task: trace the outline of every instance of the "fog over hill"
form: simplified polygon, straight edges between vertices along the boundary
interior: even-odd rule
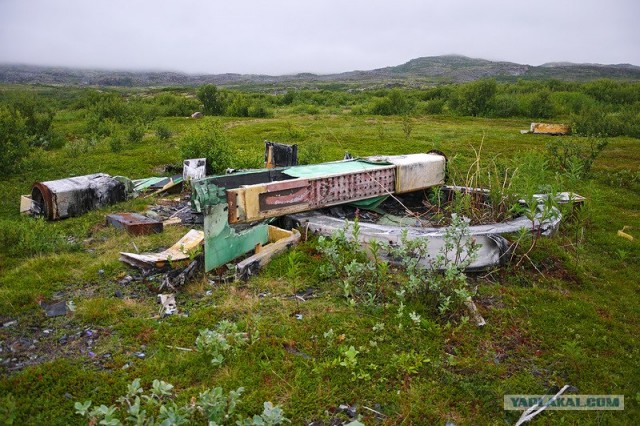
[[[39,84],[131,87],[142,86],[165,86],[215,84],[220,86],[293,87],[317,87],[342,85],[355,87],[406,86],[417,87],[436,84],[466,82],[484,78],[494,78],[499,81],[515,81],[519,79],[554,79],[570,81],[584,81],[603,78],[626,80],[640,80],[640,67],[629,64],[577,64],[566,62],[548,63],[538,66],[471,58],[458,55],[446,55],[416,58],[400,65],[370,70],[358,70],[335,74],[322,75],[307,73],[274,76],[251,74],[189,74],[177,72],[100,70],[9,64],[0,64],[0,83],[11,84]]]

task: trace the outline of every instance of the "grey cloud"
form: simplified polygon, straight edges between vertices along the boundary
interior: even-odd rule
[[[415,57],[454,53],[483,58],[533,64],[558,61],[640,64],[640,31],[634,21],[640,14],[640,5],[634,0],[602,1],[588,0],[579,2],[563,0],[527,2],[513,0],[473,1],[354,0],[350,1],[326,0],[319,2],[273,0],[269,2],[254,0],[228,1],[124,0],[30,0],[0,0],[0,61],[4,62],[126,69],[164,69],[203,73],[237,72],[278,74],[300,72],[328,73],[396,65]]]

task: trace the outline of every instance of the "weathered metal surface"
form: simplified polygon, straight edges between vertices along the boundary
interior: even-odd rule
[[[538,123],[531,123],[529,132],[535,134],[561,135],[568,135],[571,131],[571,126],[564,124]]]
[[[31,196],[33,201],[32,213],[37,216],[43,216],[50,220],[60,219],[80,215],[94,209],[117,203],[126,200],[128,194],[125,185],[116,179],[106,174],[94,174],[81,176],[53,181],[34,183]]]
[[[155,233],[159,233],[163,231],[163,222],[157,221],[136,213],[120,213],[118,214],[110,214],[106,216],[106,222],[107,224],[119,229],[125,229],[130,235],[146,235]]]
[[[176,175],[169,177],[152,177],[133,180],[133,190],[136,192],[147,192],[151,191],[151,195],[157,194],[163,192],[178,192],[182,189],[182,185],[184,181],[183,177],[180,175]]]
[[[286,181],[247,186],[227,191],[229,203],[228,219],[230,223],[238,223],[254,221],[304,211],[376,197],[393,193],[395,189],[395,166],[383,166],[377,169],[306,179],[302,178]]]
[[[183,165],[183,180],[186,181],[200,179],[206,177],[206,158],[199,158],[197,159],[188,159],[184,160]]]
[[[204,232],[192,229],[176,243],[168,249],[158,253],[141,253],[143,254],[120,252],[120,260],[133,266],[141,268],[162,268],[170,264],[183,264],[189,261],[193,254],[204,241]]]
[[[395,187],[394,193],[405,193],[444,184],[446,164],[446,156],[435,154],[412,154],[408,155],[380,156],[367,157],[367,161],[381,161],[392,164],[396,166]]]
[[[268,243],[268,226],[264,224],[257,225],[249,228],[243,231],[237,232],[228,225],[226,212],[227,208],[226,204],[221,203],[204,207],[205,260],[205,270],[208,271],[222,266],[240,256],[255,249],[255,246]]]
[[[509,258],[510,244],[502,235],[518,233],[522,230],[534,231],[546,236],[554,234],[558,229],[562,216],[559,210],[552,206],[551,213],[543,213],[544,208],[542,201],[552,195],[546,194],[537,194],[533,196],[538,202],[533,220],[527,217],[520,217],[500,223],[470,226],[470,233],[468,238],[472,238],[479,247],[478,258],[469,266],[468,270],[480,270],[503,264]],[[420,261],[426,267],[431,266],[431,260],[444,251],[444,239],[446,228],[374,224],[360,221],[359,226],[359,243],[366,245],[375,240],[398,245],[401,241],[403,232],[407,233],[406,237],[410,240],[421,238],[428,239],[430,256]],[[331,236],[337,231],[345,228],[345,220],[316,212],[309,212],[287,216],[292,222],[325,236]],[[574,203],[579,204],[584,202],[584,197],[571,193],[561,193],[554,195],[557,203]],[[481,196],[487,196],[487,191],[483,189],[463,187],[443,187],[444,191],[469,193]],[[455,254],[450,253],[446,255],[453,261]]]
[[[268,239],[269,243],[253,255],[243,260],[236,265],[236,278],[246,280],[251,276],[254,275],[272,259],[272,257],[286,250],[299,242],[300,238],[300,233],[294,229],[289,231],[268,225]]]
[[[403,232],[407,233],[406,238],[410,240],[419,239],[428,239],[429,256],[421,260],[421,264],[426,267],[430,267],[432,259],[444,250],[444,234],[445,228],[429,228],[405,226],[392,226],[375,224],[363,222],[359,222],[359,244],[367,245],[374,240],[397,245],[401,243]],[[493,233],[490,227],[476,229],[472,227],[470,238],[474,239],[479,248],[478,258],[469,265],[468,271],[479,270],[503,264],[508,259],[509,245],[508,241],[497,233]],[[313,212],[288,216],[293,222],[310,231],[326,236],[331,236],[345,227],[345,220]],[[447,253],[448,259],[455,262],[456,253]],[[514,225],[513,229],[521,229]],[[349,232],[346,238],[350,238]],[[526,226],[525,222],[520,225]],[[463,259],[466,254],[462,253]]]
[[[273,168],[295,166],[298,164],[297,154],[298,155],[297,145],[288,145],[269,141],[265,141],[265,168],[269,169]]]
[[[229,224],[254,222],[266,219],[309,210],[389,195],[396,191],[396,174],[399,168],[404,169],[405,189],[416,186],[422,188],[439,184],[444,176],[444,157],[437,155],[430,156],[425,154],[417,157],[405,156],[401,158],[388,157],[397,161],[398,165],[390,164],[387,159],[372,161],[355,160],[259,171],[206,178],[193,182],[192,206],[195,210],[204,214],[205,236],[205,270],[214,269],[268,242],[270,229],[264,224],[257,225],[243,231],[236,232]],[[435,178],[429,174],[426,180],[415,172],[424,167],[439,168]],[[261,257],[257,254],[258,264],[253,259],[249,264],[259,265]],[[411,160],[420,162],[420,166],[413,168]]]

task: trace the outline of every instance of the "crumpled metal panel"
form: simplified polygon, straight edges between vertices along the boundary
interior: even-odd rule
[[[134,253],[120,252],[120,260],[133,266],[144,268],[162,268],[169,264],[181,264],[191,259],[194,253],[203,242],[205,235],[202,231],[192,229],[170,248],[158,253]]]
[[[126,200],[128,194],[124,183],[107,174],[98,173],[59,180],[35,183],[32,188],[32,198],[33,202],[32,213],[37,216],[43,216],[50,220],[60,219],[80,215],[94,209],[117,203]]]

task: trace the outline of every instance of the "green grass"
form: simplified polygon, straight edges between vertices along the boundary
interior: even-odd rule
[[[291,298],[294,286],[287,281],[287,255],[275,259],[263,272],[246,283],[212,284],[202,276],[177,293],[178,306],[185,315],[159,318],[154,292],[138,282],[125,287],[116,283],[129,269],[118,261],[118,252],[132,250],[131,238],[102,226],[107,212],[142,211],[149,200],[134,200],[53,224],[18,216],[19,194],[28,193],[33,182],[99,172],[136,178],[157,175],[157,166],[181,162],[176,145],[181,133],[197,122],[180,118],[159,118],[175,135],[163,142],[150,130],[140,144],[125,143],[123,151],[114,154],[104,142],[74,158],[62,150],[33,152],[23,172],[6,178],[0,190],[0,315],[2,322],[17,319],[19,325],[0,329],[0,340],[11,341],[24,336],[37,339],[36,350],[46,361],[15,372],[4,372],[0,380],[0,395],[14,396],[16,424],[81,424],[83,418],[74,415],[73,402],[91,399],[96,404],[109,404],[125,392],[125,385],[140,376],[145,387],[157,378],[174,384],[182,402],[206,388],[221,385],[225,390],[246,387],[240,412],[261,412],[263,400],[280,404],[294,424],[329,418],[336,406],[347,403],[373,408],[386,414],[385,424],[442,424],[451,419],[456,424],[513,424],[520,414],[502,410],[503,394],[541,394],[554,386],[573,385],[583,394],[625,394],[625,412],[544,412],[535,424],[632,424],[640,415],[640,312],[638,305],[640,265],[640,200],[638,185],[620,189],[607,184],[603,173],[626,170],[637,172],[640,165],[640,142],[630,138],[614,138],[594,166],[597,178],[562,188],[588,197],[587,223],[576,246],[576,232],[568,222],[555,238],[543,240],[531,256],[537,271],[527,262],[473,278],[478,286],[477,304],[488,325],[480,329],[470,324],[450,324],[425,309],[417,300],[410,303],[404,312],[416,311],[424,318],[420,326],[396,317],[397,306],[351,307],[341,297],[336,284],[319,279],[320,260],[311,241],[299,246],[303,261],[296,289],[313,288],[316,297],[300,303]],[[346,150],[356,156],[442,150],[464,171],[482,142],[483,158],[506,162],[528,151],[543,151],[552,137],[521,135],[518,130],[528,128],[529,121],[437,116],[417,117],[410,139],[405,138],[400,117],[355,116],[348,114],[297,115],[278,109],[274,119],[222,119],[236,156],[244,161],[261,161],[264,139],[310,147],[324,160],[341,159]],[[225,318],[260,337],[217,368],[203,354],[174,348],[193,348],[199,329],[210,328]],[[46,318],[36,302],[57,297],[75,301],[76,311],[62,318]],[[134,239],[140,250],[153,250],[173,244],[186,230],[177,227],[162,234]],[[86,338],[73,351],[57,339],[89,329],[98,332],[89,356]],[[83,126],[77,114],[60,114],[54,126],[65,133],[74,133]],[[338,365],[350,345],[359,351],[355,370]],[[637,240],[629,241],[615,234],[626,224]],[[375,424],[372,414],[361,408],[365,424]],[[10,356],[4,346],[0,358]],[[323,337],[332,328],[333,338]],[[383,322],[382,332],[373,328]]]

